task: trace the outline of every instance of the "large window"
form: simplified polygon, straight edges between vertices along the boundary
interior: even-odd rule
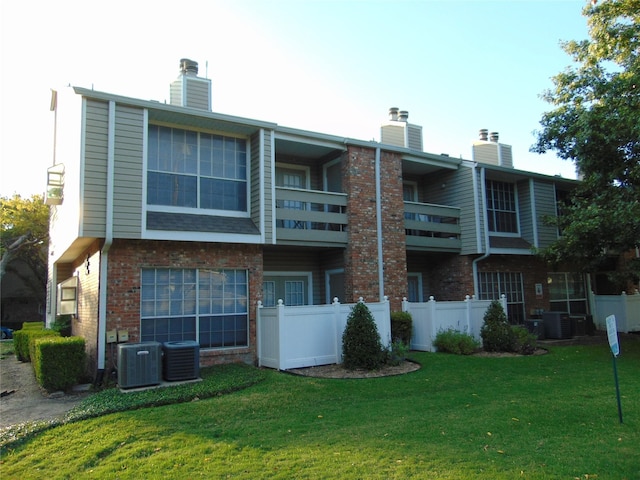
[[[557,311],[566,312],[572,315],[579,314],[587,314],[587,298],[584,278],[582,274],[576,273],[548,273],[548,281],[551,311]]]
[[[486,180],[487,210],[489,231],[501,233],[518,233],[517,208],[516,204],[515,189],[514,184],[490,180]]]
[[[184,130],[153,125],[148,126],[147,204],[152,205],[162,205],[180,207],[236,211],[247,211],[247,142],[243,139]]]
[[[141,341],[156,341],[160,342],[173,341],[197,340],[202,348],[214,348],[248,346],[248,279],[246,270],[225,269],[221,270],[156,268],[158,269],[142,269],[141,308]]]
[[[479,272],[479,292],[481,300],[498,300],[503,293],[507,298],[508,319],[511,324],[523,324],[525,317],[525,309],[523,287],[522,274],[518,272]]]

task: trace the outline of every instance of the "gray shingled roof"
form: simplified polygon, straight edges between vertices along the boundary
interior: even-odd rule
[[[260,232],[251,219],[247,218],[242,218],[188,214],[183,214],[159,212],[147,212],[147,229],[151,230],[172,231],[181,231],[242,234],[259,235]]]

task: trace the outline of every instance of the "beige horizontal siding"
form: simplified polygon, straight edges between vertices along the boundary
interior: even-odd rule
[[[142,109],[117,105],[115,119],[114,191],[113,232],[115,238],[141,238],[142,221],[143,175],[144,114]]]

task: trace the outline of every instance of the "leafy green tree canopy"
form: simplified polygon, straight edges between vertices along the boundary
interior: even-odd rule
[[[561,239],[540,253],[551,264],[569,263],[585,271],[595,271],[609,255],[633,252],[640,246],[640,0],[603,0],[592,2],[584,8],[583,15],[587,18],[590,40],[563,42],[562,47],[573,59],[574,64],[553,78],[554,88],[543,93],[542,98],[554,107],[542,116],[540,132],[531,150],[542,154],[553,149],[561,159],[573,161],[583,180],[562,208],[563,213],[556,221],[562,233]],[[623,267],[622,275],[626,280],[637,279],[640,275],[640,260],[631,255]]]
[[[15,194],[13,197],[0,197],[0,280],[15,259],[19,259],[27,263],[38,276],[43,276],[42,280],[46,283],[46,247],[48,243],[49,217],[49,207],[44,204],[42,195],[34,195],[27,199]]]

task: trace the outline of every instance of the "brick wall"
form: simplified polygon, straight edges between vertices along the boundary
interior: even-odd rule
[[[262,266],[262,254],[260,246],[254,245],[199,243],[191,242],[151,241],[115,241],[109,252],[109,274],[107,318],[107,330],[128,330],[130,343],[139,342],[140,326],[140,303],[141,269],[146,267],[199,268],[231,268],[248,270],[249,278],[249,347],[244,348],[201,351],[200,365],[204,366],[235,361],[254,363],[256,359],[256,302],[261,298],[263,273]],[[110,355],[109,347],[106,355]]]
[[[525,304],[525,315],[528,316],[536,309],[551,310],[549,300],[549,293],[547,280],[548,276],[548,268],[545,263],[532,256],[504,255],[493,255],[478,263],[478,271],[483,272],[517,272],[522,273]],[[542,296],[538,297],[535,290],[535,284],[542,284]]]
[[[97,371],[98,326],[99,284],[100,259],[99,244],[96,240],[83,254],[81,254],[73,265],[75,274],[78,278],[78,316],[72,320],[72,335],[84,337],[85,341],[85,349],[87,356],[86,372],[90,376],[94,376]]]
[[[381,155],[380,170],[382,193],[381,201],[384,274],[384,292],[389,298],[391,311],[400,311],[402,299],[407,296],[407,277],[406,238],[404,224],[404,207],[401,158],[399,154],[394,154],[383,151]]]
[[[378,258],[376,224],[375,156],[375,150],[350,146],[343,164],[343,190],[348,193],[347,207],[349,240],[345,253],[345,303],[356,302],[361,296],[367,301],[379,301]]]
[[[438,301],[461,301],[468,295],[474,295],[474,283],[472,262],[473,258],[469,256],[451,255],[429,255],[431,266],[426,279],[423,278],[426,284],[426,289],[425,301],[429,300],[429,296],[433,296]]]
[[[377,223],[377,203],[375,159],[376,150],[350,146],[343,165],[343,188],[349,193],[347,210],[349,225],[349,241],[345,253],[345,290],[347,303],[356,302],[361,296],[367,301],[380,301],[380,292]],[[406,244],[404,228],[404,212],[401,164],[400,155],[382,152],[380,162],[380,174],[382,193],[381,204],[384,284],[384,295],[388,295],[392,310],[400,310],[402,298],[406,295],[407,272],[406,267]]]

